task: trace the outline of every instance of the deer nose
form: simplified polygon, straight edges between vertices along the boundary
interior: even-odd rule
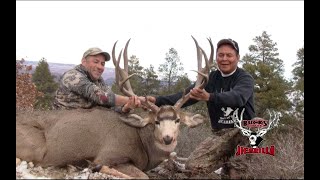
[[[167,135],[167,137],[166,135],[163,139],[166,145],[172,144],[171,143],[173,139],[173,138]]]

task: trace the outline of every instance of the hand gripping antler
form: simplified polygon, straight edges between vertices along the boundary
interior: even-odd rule
[[[124,68],[122,69],[119,64],[121,59],[122,49],[119,54],[118,59],[116,59],[115,53],[115,49],[117,42],[117,40],[114,44],[112,51],[112,56],[113,62],[115,66],[115,71],[116,83],[121,92],[126,96],[131,97],[131,96],[135,96],[135,94],[132,89],[129,79],[135,74],[128,75],[128,60],[127,51],[129,43],[131,39],[129,39],[126,44],[125,47],[123,55],[124,61]],[[147,97],[144,102],[143,100],[142,103],[144,105],[153,111],[156,112],[158,111],[159,107],[158,107],[154,104],[147,101]]]
[[[211,50],[210,58],[209,61],[205,52],[199,45],[195,38],[192,36],[191,36],[193,39],[196,45],[197,52],[198,70],[194,72],[196,72],[198,73],[197,78],[195,85],[195,87],[202,89],[205,87],[208,81],[208,75],[212,66],[213,66],[213,55],[214,57],[213,45],[211,39],[212,38],[207,38],[210,44]],[[185,94],[185,90],[184,92],[181,99],[178,100],[174,106],[176,109],[180,109],[183,105],[183,104],[189,100],[190,96],[190,92],[187,94]],[[204,68],[202,68],[202,56],[204,56],[205,62],[206,64]]]

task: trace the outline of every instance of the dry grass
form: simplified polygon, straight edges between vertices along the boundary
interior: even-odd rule
[[[176,148],[175,151],[176,152],[178,156],[184,157],[188,157],[191,153],[191,152],[195,150],[198,145],[203,141],[211,134],[212,134],[210,126],[207,121],[206,123],[200,125],[200,126],[193,128],[188,128],[186,125],[182,124],[180,128],[180,133],[178,137],[178,143]]]
[[[262,146],[262,147],[273,145],[275,146],[275,156],[260,154],[248,154],[234,157],[230,159],[229,165],[235,168],[237,172],[239,177],[243,178],[256,179],[304,179],[304,138],[303,121],[293,126],[289,125],[274,129],[265,139],[266,139]]]

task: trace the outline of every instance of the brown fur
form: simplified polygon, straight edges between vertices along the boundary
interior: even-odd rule
[[[155,144],[156,139],[154,131],[155,129],[153,121],[141,128],[133,127],[126,124],[120,119],[120,115],[112,110],[97,108],[89,110],[79,109],[71,110],[36,111],[32,112],[17,112],[16,117],[16,157],[29,161],[33,161],[36,164],[43,166],[64,166],[68,164],[73,164],[85,160],[91,160],[95,164],[111,166],[117,169],[125,171],[129,169],[138,169],[142,171],[146,171],[155,167],[169,157],[170,152],[159,149]],[[139,173],[135,172],[133,176],[145,177],[143,172]],[[122,119],[128,119],[122,115]]]

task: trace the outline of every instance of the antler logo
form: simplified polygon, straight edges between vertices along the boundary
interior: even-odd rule
[[[238,116],[238,110],[240,109],[236,109],[233,113],[232,119],[233,119],[235,127],[236,127],[240,129],[243,135],[248,137],[251,147],[251,149],[249,149],[249,153],[259,153],[261,149],[262,150],[264,151],[261,153],[265,153],[269,154],[268,151],[268,147],[266,147],[266,149],[262,148],[258,148],[259,144],[263,141],[262,135],[263,136],[271,129],[277,126],[278,126],[279,118],[282,114],[280,112],[276,113],[277,112],[273,111],[273,117],[272,115],[270,111],[271,110],[267,110],[270,116],[270,120],[267,120],[257,117],[250,120],[243,120],[243,114],[245,109],[243,109],[240,115],[240,120]],[[270,151],[274,153],[274,146],[271,146]],[[254,131],[251,128],[258,129]],[[240,154],[244,153],[242,149]],[[245,151],[246,154],[246,148],[244,151]],[[240,151],[238,150],[237,154]],[[239,146],[238,149],[240,148]]]

